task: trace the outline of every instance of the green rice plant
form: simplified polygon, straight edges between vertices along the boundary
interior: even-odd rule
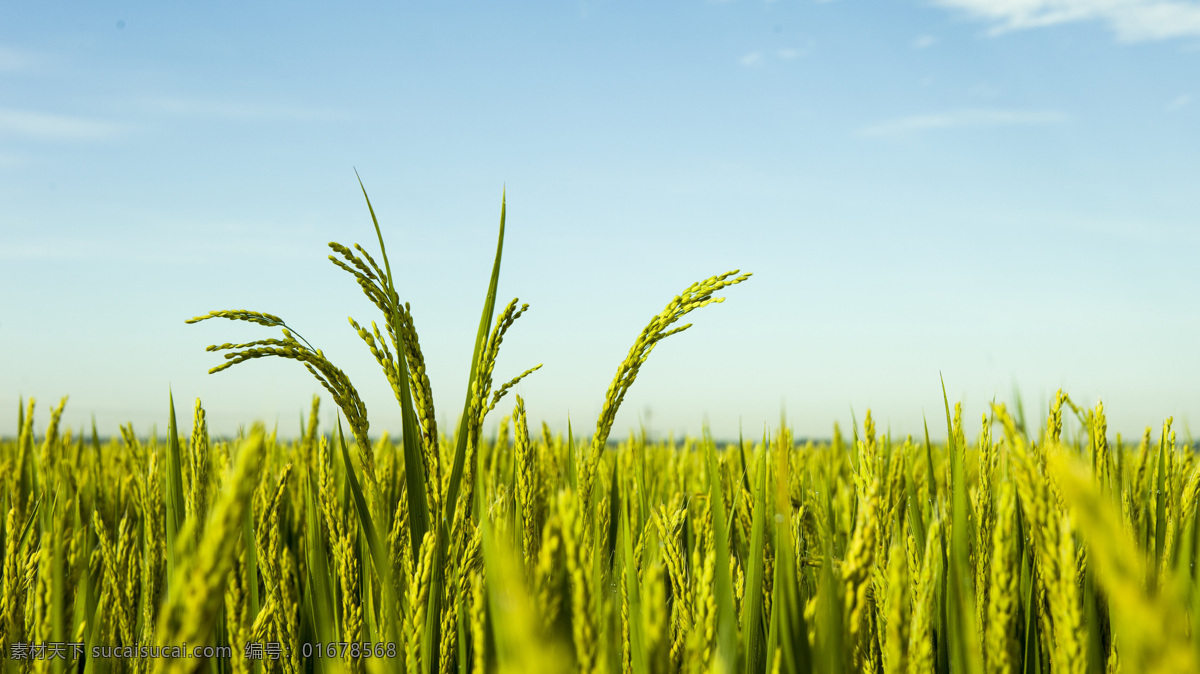
[[[970,440],[960,407],[944,396],[947,440],[900,438],[878,429],[871,409],[845,435],[835,424],[829,441],[796,441],[784,423],[757,441],[716,442],[711,436],[651,441],[643,432],[612,440],[616,413],[652,348],[687,314],[747,277],[733,271],[690,286],[649,322],[617,369],[592,436],[556,435],[544,421],[539,434],[521,397],[492,438],[483,433],[483,421],[525,373],[501,385],[492,380],[499,344],[526,307],[495,304],[506,213],[502,202],[500,234],[458,423],[440,430],[411,309],[401,301],[376,220],[380,264],[363,247],[331,245],[335,265],[352,275],[384,320],[352,325],[385,375],[403,415],[399,438],[370,435],[367,409],[347,375],[275,315],[238,310],[205,315],[283,329],[283,338],[211,347],[227,357],[214,371],[265,356],[302,362],[333,397],[342,415],[331,429],[318,427],[318,398],[291,441],[257,426],[232,438],[211,438],[203,406],[196,400],[191,431],[180,428],[169,396],[164,437],[125,426],[109,440],[62,425],[65,399],[37,426],[33,401],[18,406],[18,437],[0,439],[0,672],[383,673],[596,672],[694,674],[705,672],[962,672],[999,673],[1188,672],[1200,667],[1200,511],[1200,460],[1193,445],[1177,441],[1172,419],[1134,443],[1110,442],[1103,404],[1085,410],[1060,391],[1035,429],[997,403]],[[142,646],[171,649],[183,645],[228,650],[159,658],[120,657]],[[34,646],[86,644],[85,652],[58,659],[27,657]],[[275,657],[254,658],[250,647],[281,646]]]
[[[383,543],[395,527],[383,524],[392,513],[368,436],[369,424],[365,405],[347,375],[279,317],[269,313],[240,310],[214,311],[187,321],[194,323],[217,317],[282,328],[283,338],[210,346],[209,351],[224,351],[227,362],[210,370],[215,373],[251,359],[272,356],[300,361],[328,391],[345,416],[361,455],[362,486],[345,443],[341,442],[346,482],[378,583],[383,610],[367,619],[384,623],[384,635],[419,634],[422,641],[419,669],[429,669],[428,652],[448,637],[439,636],[441,613],[459,614],[456,602],[443,607],[449,574],[464,578],[455,563],[473,528],[473,492],[479,480],[480,433],[484,417],[514,385],[539,367],[532,368],[493,390],[492,371],[503,336],[528,307],[512,302],[502,311],[488,334],[495,310],[496,289],[503,246],[505,209],[502,203],[500,237],[476,342],[467,393],[448,478],[444,480],[431,390],[410,307],[401,303],[379,225],[364,187],[363,192],[374,223],[383,262],[382,268],[362,246],[347,247],[331,242],[332,262],[352,276],[385,319],[384,332],[373,321],[370,332],[351,317],[350,322],[380,365],[402,409],[403,426],[406,526],[411,542],[411,558],[425,564],[422,551],[431,531],[438,546],[428,565],[428,593],[409,593],[406,603],[393,594],[392,563]],[[606,539],[595,537],[591,494],[601,454],[620,404],[655,343],[690,326],[667,329],[690,311],[721,299],[712,294],[749,277],[729,272],[690,286],[649,323],[622,364],[609,390],[591,447],[577,476],[583,521],[574,553],[575,562],[606,559],[614,550],[616,527],[610,506]],[[534,476],[527,432],[518,436],[517,504],[522,513],[522,545],[530,564],[534,556],[537,506],[532,496]],[[169,490],[168,547],[172,547],[170,515],[181,501],[182,488]],[[393,626],[402,602],[411,617],[403,631]],[[327,591],[310,610],[311,619],[330,608]],[[258,583],[249,583],[251,612],[258,614]],[[349,548],[345,541],[335,543],[335,556],[346,558]],[[253,549],[246,561],[251,578],[258,574]],[[423,629],[414,631],[411,621],[420,617],[430,622]],[[599,556],[586,548],[604,542]],[[342,568],[342,576],[352,573],[353,565]],[[179,453],[173,444],[169,461]],[[169,467],[168,475],[178,475],[179,471]],[[413,607],[413,600],[429,606]],[[638,497],[645,499],[644,483]],[[639,512],[649,512],[642,502]],[[608,573],[597,566],[599,576]]]
[[[179,566],[173,575],[168,598],[162,609],[157,634],[161,646],[204,643],[213,637],[214,623],[207,618],[216,611],[235,546],[250,496],[257,483],[264,457],[263,431],[258,428],[240,448],[237,464],[227,488],[215,505],[212,517],[198,546],[188,562]],[[156,668],[160,671],[188,671],[187,660],[158,659]],[[97,530],[101,529],[103,520],[97,519]],[[133,643],[132,638],[126,638],[122,643]],[[115,586],[120,583],[110,579]]]
[[[209,439],[202,413],[195,413],[190,442],[178,428],[183,506],[174,573],[167,575],[166,520],[171,442],[125,429],[120,437],[89,445],[73,429],[35,438],[31,407],[21,406],[22,437],[0,441],[0,465],[24,463],[23,474],[3,473],[6,482],[0,615],[5,646],[68,640],[111,649],[138,644],[236,646],[234,656],[144,661],[90,656],[82,660],[84,672],[128,672],[149,670],[237,672],[395,671],[442,672],[545,670],[655,672],[955,671],[956,657],[982,672],[1189,671],[1197,662],[1197,508],[1189,500],[1199,480],[1192,449],[1158,438],[1133,446],[1114,444],[1107,474],[1090,433],[1035,443],[999,404],[977,442],[968,443],[952,410],[948,416],[954,444],[901,442],[857,428],[857,470],[848,443],[795,443],[785,428],[758,443],[720,445],[709,438],[651,442],[636,434],[604,451],[598,466],[596,510],[589,517],[566,469],[574,438],[529,434],[523,404],[517,415],[515,440],[479,438],[472,507],[460,525],[465,541],[446,546],[441,600],[432,601],[443,526],[428,530],[415,557],[408,544],[403,441],[373,440],[379,491],[391,521],[382,540],[397,602],[387,608],[368,537],[370,507],[351,445],[302,421],[300,438],[286,442],[259,429],[230,441]],[[311,645],[352,640],[394,645],[395,657],[313,657]],[[240,654],[247,642],[310,644],[276,660],[250,661]],[[970,504],[965,555],[953,554],[956,483]],[[1169,495],[1145,508],[1129,509],[1130,494],[1160,479]],[[972,592],[983,608],[961,612],[953,603],[951,571],[956,565],[960,597]],[[3,671],[55,671],[55,667],[9,657],[0,661]],[[456,441],[442,436],[438,447],[449,457]],[[1154,530],[1164,530],[1161,565]],[[973,643],[960,624],[978,631]]]

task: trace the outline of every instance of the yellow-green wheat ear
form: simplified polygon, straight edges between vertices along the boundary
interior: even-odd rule
[[[216,629],[215,619],[236,545],[240,537],[242,521],[258,483],[265,452],[263,428],[259,427],[240,445],[235,469],[227,489],[215,503],[210,521],[196,551],[189,562],[177,569],[171,581],[169,596],[161,614],[158,631],[159,643],[163,645],[177,645],[185,643],[196,645],[209,645]],[[191,672],[191,662],[185,659],[175,660],[160,659],[155,661],[155,670],[162,672]]]
[[[225,318],[231,320],[238,320],[250,322],[266,326],[285,326],[283,319],[271,314],[246,310],[218,310],[184,321],[189,325],[213,318]]]
[[[658,314],[654,316],[635,341],[624,361],[618,366],[616,374],[607,391],[590,448],[579,472],[580,491],[585,503],[589,503],[601,452],[606,445],[618,410],[625,397],[653,348],[659,341],[690,328],[690,323],[673,329],[669,328],[691,311],[715,302],[723,302],[725,298],[713,296],[716,292],[745,281],[750,277],[749,273],[738,275],[740,270],[733,270],[690,285]]]

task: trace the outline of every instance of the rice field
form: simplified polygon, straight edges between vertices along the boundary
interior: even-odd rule
[[[279,316],[246,310],[215,311],[191,320],[241,320],[282,331],[282,336],[208,348],[224,357],[214,373],[262,357],[281,357],[303,363],[340,410],[336,427],[318,426],[319,397],[290,440],[257,426],[233,439],[210,437],[201,400],[181,424],[173,400],[165,401],[166,437],[142,435],[129,425],[108,441],[60,425],[65,397],[37,429],[33,399],[20,407],[18,437],[0,440],[0,546],[0,672],[622,672],[938,672],[1001,673],[1192,672],[1200,669],[1200,588],[1196,575],[1200,461],[1167,420],[1134,441],[1108,435],[1103,404],[1085,405],[1060,393],[1035,421],[1000,404],[973,421],[945,402],[946,443],[878,433],[869,411],[853,429],[833,429],[831,442],[796,441],[784,426],[761,438],[718,444],[708,436],[673,442],[614,437],[614,415],[657,342],[689,327],[681,321],[750,276],[729,271],[689,286],[648,323],[618,367],[591,434],[532,428],[519,395],[491,438],[482,432],[485,420],[535,367],[501,384],[493,373],[499,346],[526,306],[496,303],[504,233],[503,206],[500,234],[457,428],[439,428],[413,316],[400,297],[377,221],[381,265],[362,247],[331,244],[333,262],[348,273],[377,308],[384,324],[350,322],[390,382],[404,422],[399,439],[371,432],[367,410],[348,376]],[[1076,419],[1079,433],[1064,432],[1064,420]]]

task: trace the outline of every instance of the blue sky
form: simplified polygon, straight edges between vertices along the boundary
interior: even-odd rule
[[[1032,418],[1060,386],[1082,405],[1105,401],[1111,430],[1132,437],[1171,414],[1182,431],[1200,408],[1200,323],[1195,266],[1200,243],[1200,2],[1177,0],[905,0],[772,2],[554,3],[205,3],[9,3],[0,22],[0,411],[0,435],[15,433],[18,397],[37,397],[39,429],[59,397],[70,394],[65,423],[79,429],[94,415],[103,435],[130,421],[140,433],[164,424],[169,387],[184,417],[201,396],[214,431],[224,434],[260,418],[290,434],[319,386],[295,362],[257,361],[211,377],[208,344],[273,336],[270,329],[221,321],[188,326],[183,320],[213,309],[249,308],[281,315],[352,376],[367,404],[375,431],[399,428],[399,413],[382,376],[345,320],[377,318],[352,280],[325,260],[328,240],[373,246],[374,233],[353,172],[357,167],[376,206],[405,299],[411,302],[445,429],[459,411],[505,189],[509,225],[499,294],[532,304],[505,341],[495,375],[500,382],[539,362],[545,366],[519,387],[533,420],[590,434],[614,370],[645,323],[690,282],[737,267],[755,276],[691,317],[696,327],[658,346],[616,420],[618,437],[644,422],[652,433],[698,433],[706,419],[717,436],[758,435],[785,413],[799,435],[823,436],[871,408],[879,426],[899,435],[943,428],[939,372],[975,429],[988,404],[1020,388]]]

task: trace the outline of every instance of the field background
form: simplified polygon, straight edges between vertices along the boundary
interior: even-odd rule
[[[376,428],[399,432],[399,411],[344,317],[369,310],[342,273],[322,261],[327,240],[370,243],[373,237],[352,167],[362,174],[394,252],[399,293],[412,304],[445,427],[461,397],[503,189],[508,191],[509,236],[500,294],[533,305],[505,345],[497,371],[506,378],[539,361],[546,366],[520,387],[535,425],[589,427],[615,366],[646,319],[687,282],[735,267],[756,273],[729,303],[657,353],[615,420],[621,434],[644,423],[651,436],[698,434],[705,419],[718,439],[759,434],[785,411],[798,437],[824,437],[870,406],[882,430],[916,435],[942,408],[938,374],[971,420],[1019,387],[1031,415],[1042,416],[1060,386],[1084,405],[1106,400],[1111,430],[1132,437],[1171,414],[1185,436],[1199,404],[1195,262],[1198,234],[1200,8],[1194,2],[1022,3],[993,0],[906,1],[893,3],[799,2],[544,3],[327,7],[312,3],[165,7],[142,3],[9,4],[0,35],[0,408],[15,411],[22,395],[50,402],[70,394],[62,424],[115,436],[121,423],[165,429],[166,395],[205,400],[213,433],[228,435],[257,418],[290,434],[316,387],[301,369],[270,361],[236,375],[208,376],[207,344],[257,334],[182,322],[213,308],[250,308],[281,314],[358,380]],[[16,414],[4,413],[0,435],[16,437]]]

